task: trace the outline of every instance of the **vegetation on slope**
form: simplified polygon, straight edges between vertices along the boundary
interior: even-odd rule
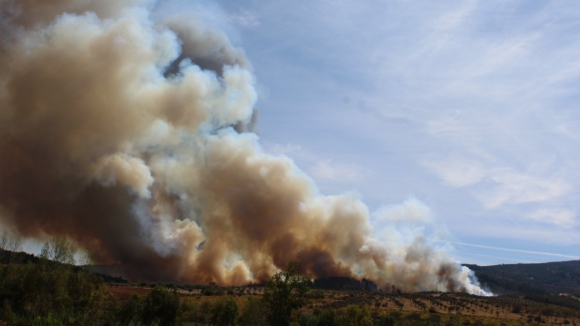
[[[474,271],[475,275],[483,286],[489,288],[493,293],[500,294],[519,293],[523,294],[536,293],[548,293],[552,294],[565,293],[580,293],[580,261],[566,261],[564,262],[558,262],[531,264],[510,264],[489,266],[465,265],[469,268]]]
[[[463,293],[384,293],[373,290],[375,284],[344,278],[331,278],[313,282],[297,273],[297,265],[291,264],[286,270],[275,274],[265,286],[223,287],[212,285],[189,285],[166,283],[152,283],[130,284],[116,282],[109,284],[101,277],[71,264],[70,246],[61,240],[45,246],[42,257],[0,250],[0,325],[258,325],[344,326],[365,325],[496,325],[580,325],[580,301],[573,298],[541,293],[492,297],[480,297]],[[538,268],[538,281],[548,282],[547,277],[542,277],[544,271]],[[330,286],[340,286],[343,291],[322,290]],[[510,274],[504,271],[503,280]],[[522,271],[514,271],[515,276]],[[553,277],[553,282],[561,282]]]

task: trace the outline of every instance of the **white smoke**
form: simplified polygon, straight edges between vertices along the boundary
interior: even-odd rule
[[[312,180],[287,157],[269,155],[261,149],[258,136],[251,132],[256,120],[255,105],[257,98],[254,76],[242,50],[233,47],[223,33],[203,28],[201,24],[182,16],[167,17],[156,23],[150,19],[150,3],[103,1],[6,1],[0,25],[5,36],[0,59],[0,131],[0,207],[5,212],[4,221],[23,235],[34,238],[45,234],[66,235],[97,256],[103,262],[122,263],[133,277],[238,285],[264,280],[293,260],[299,263],[301,272],[314,277],[337,276],[367,277],[382,286],[390,283],[408,292],[441,289],[482,294],[482,289],[469,278],[469,272],[420,236],[406,243],[382,237],[373,231],[367,206],[354,194],[327,196],[319,194]],[[378,213],[382,220],[425,222],[429,217],[429,209],[417,201],[409,201],[398,207],[386,207]]]

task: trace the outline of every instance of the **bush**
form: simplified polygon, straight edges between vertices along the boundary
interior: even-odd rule
[[[338,325],[336,312],[333,310],[325,310],[319,317],[319,321],[318,325],[321,326],[327,326]]]
[[[212,310],[212,316],[211,320],[213,325],[222,326],[228,326],[235,325],[238,318],[239,312],[238,306],[234,299],[230,296],[216,300],[213,305]]]
[[[299,318],[299,325],[302,326],[318,326],[319,324],[319,316],[313,315],[309,315],[302,314]]]
[[[13,264],[0,266],[0,302],[2,302],[2,314],[5,319],[16,324],[44,323],[77,324],[89,325],[98,324],[100,303],[104,300],[104,283],[102,278],[74,268],[48,262],[44,264]]]
[[[345,324],[354,326],[359,325],[373,325],[372,318],[370,312],[366,306],[349,306],[346,311],[344,318]]]
[[[396,320],[393,316],[383,316],[379,318],[377,325],[380,326],[395,326]]]
[[[117,317],[117,321],[122,325],[130,325],[135,322],[138,321],[139,317],[142,313],[143,305],[143,301],[137,294],[133,293],[129,298],[123,307],[121,308]]]
[[[266,317],[267,313],[266,309],[261,300],[252,297],[248,297],[245,303],[242,307],[242,311],[240,319],[243,325],[257,326],[266,325],[267,323]]]
[[[449,320],[447,324],[447,326],[459,326],[462,324],[457,316],[450,316]]]
[[[157,324],[161,326],[174,325],[176,320],[180,305],[179,297],[175,291],[171,291],[161,286],[157,286],[145,297],[141,319],[144,325],[148,325]]]

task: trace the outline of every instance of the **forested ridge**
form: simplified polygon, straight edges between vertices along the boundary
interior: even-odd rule
[[[551,294],[568,293],[580,293],[580,260],[570,261],[527,264],[506,264],[489,266],[465,265],[472,270],[482,285],[497,294],[503,294],[518,293],[522,294],[537,293],[547,293]]]

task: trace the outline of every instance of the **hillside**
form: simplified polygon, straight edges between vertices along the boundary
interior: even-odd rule
[[[488,266],[464,265],[474,271],[476,276],[482,285],[497,294],[522,293],[520,294],[537,293],[549,293],[553,294],[562,293],[580,293],[580,261],[566,261],[562,262],[558,262],[527,264],[507,264]]]
[[[58,262],[44,260],[36,256],[29,253],[23,252],[14,252],[2,249],[0,249],[0,265],[13,264],[38,264],[42,263],[50,265],[56,266],[63,265]],[[94,269],[89,265],[87,266],[74,266],[72,269],[76,271],[82,269],[87,270],[92,273],[103,278],[104,281],[110,283],[127,283],[127,281],[121,277],[113,276],[109,273]]]
[[[94,272],[113,271],[120,266],[89,266],[79,267],[46,260],[27,254],[0,250],[0,277],[3,285],[0,289],[0,325],[60,324],[89,325],[118,324],[151,325],[151,318],[171,320],[153,324],[180,325],[221,324],[217,319],[229,313],[231,317],[230,325],[267,325],[265,318],[271,311],[271,286],[241,286],[193,285],[169,283],[126,283],[124,279],[97,277]],[[486,267],[470,265],[487,284],[496,286],[495,290],[519,286],[525,294],[502,295],[489,297],[458,293],[423,292],[411,293],[376,291],[376,284],[368,280],[357,280],[346,277],[331,277],[314,280],[313,289],[306,291],[303,303],[289,316],[294,324],[319,326],[328,325],[492,325],[496,326],[551,325],[579,325],[580,302],[577,298],[546,294],[546,289],[558,287],[562,284],[576,284],[579,262],[491,266]],[[530,293],[540,289],[544,288],[544,293]]]

